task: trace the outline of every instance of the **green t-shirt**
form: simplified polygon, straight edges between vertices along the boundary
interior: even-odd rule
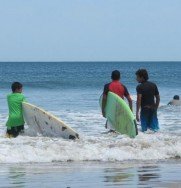
[[[12,93],[11,95],[10,93],[7,97],[8,106],[9,110],[9,115],[8,120],[6,124],[6,126],[10,129],[12,127],[21,126],[19,125],[24,125],[25,122],[24,122],[22,106],[22,102],[25,101],[25,98],[23,94],[19,93]]]

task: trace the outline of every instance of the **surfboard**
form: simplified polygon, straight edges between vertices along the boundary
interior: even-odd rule
[[[26,102],[23,102],[22,104],[23,110],[23,114],[25,121],[29,127],[33,128],[36,132],[42,134],[43,136],[56,137],[62,137],[66,139],[74,139],[79,138],[79,134],[70,127],[63,122],[63,121],[56,117],[52,114],[46,111],[45,110],[34,105]]]
[[[125,134],[132,138],[133,138],[138,134],[136,120],[133,114],[128,105],[124,100],[114,93],[110,92],[109,91],[107,98],[107,100],[105,110],[105,115],[108,121],[116,131],[122,134]],[[102,97],[101,95],[99,102],[101,109],[102,107]]]

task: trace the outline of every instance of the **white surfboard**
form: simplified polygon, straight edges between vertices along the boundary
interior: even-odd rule
[[[67,125],[62,121],[50,113],[36,106],[26,102],[24,102],[22,103],[23,109],[23,114],[25,121],[29,127],[33,128],[36,132],[42,134],[43,136],[58,137],[62,137],[66,139],[74,139],[79,138],[79,135],[72,128]]]

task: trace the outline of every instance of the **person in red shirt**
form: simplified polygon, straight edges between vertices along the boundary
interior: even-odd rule
[[[111,77],[112,81],[112,82],[109,83],[104,86],[103,96],[102,105],[102,114],[104,118],[105,116],[105,109],[107,98],[108,93],[109,91],[114,93],[116,94],[123,99],[124,99],[124,97],[126,98],[129,104],[130,109],[132,110],[132,100],[128,91],[126,87],[126,86],[123,85],[120,81],[121,75],[120,77],[120,72],[118,70],[114,70],[112,73]]]

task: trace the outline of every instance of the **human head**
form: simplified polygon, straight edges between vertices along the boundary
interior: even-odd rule
[[[179,100],[179,96],[177,95],[176,95],[172,98],[175,100]]]
[[[136,78],[139,83],[141,83],[147,81],[149,79],[147,70],[145,69],[138,69],[135,74],[136,74],[137,78]]]
[[[120,80],[120,71],[116,70],[113,71],[111,76],[112,80],[117,81],[115,80]]]
[[[21,93],[22,91],[23,84],[22,86],[22,84],[18,82],[14,82],[14,84],[13,82],[11,88],[13,93],[18,92],[16,93]]]

